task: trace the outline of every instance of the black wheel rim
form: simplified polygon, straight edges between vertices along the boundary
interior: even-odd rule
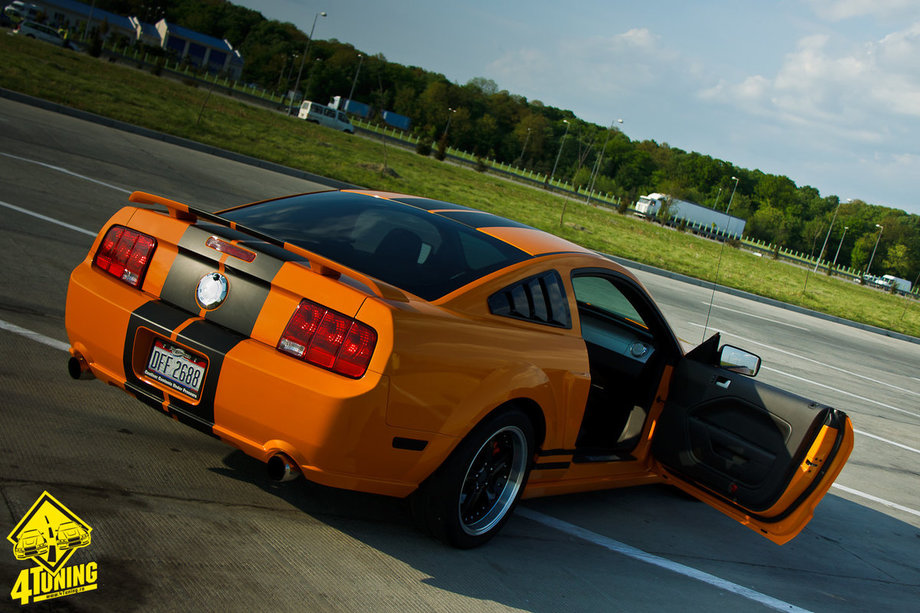
[[[526,472],[527,456],[527,443],[523,431],[515,426],[506,426],[493,434],[479,449],[468,467],[462,484],[459,501],[459,511],[460,523],[464,531],[471,536],[483,535],[491,530],[498,524],[511,508],[523,483]]]

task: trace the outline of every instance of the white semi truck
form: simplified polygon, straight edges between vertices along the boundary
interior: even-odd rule
[[[635,210],[641,216],[649,218],[657,217],[662,208],[669,199],[671,203],[668,212],[670,219],[683,220],[693,224],[702,230],[719,232],[735,238],[740,238],[743,233],[746,224],[745,220],[690,202],[671,197],[666,194],[652,193],[641,197],[635,204]]]

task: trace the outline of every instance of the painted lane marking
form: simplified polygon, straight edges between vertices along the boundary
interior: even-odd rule
[[[904,388],[851,371],[841,368],[810,358],[803,356],[732,333],[720,331],[720,333],[734,337],[746,343],[754,344],[789,356],[798,359],[809,362],[855,377],[902,392],[916,396],[920,396],[920,392]],[[704,325],[688,322],[689,325],[702,328]]]
[[[915,417],[920,418],[920,414],[909,411],[878,401],[845,391],[838,388],[817,382],[768,367],[764,366],[762,369],[823,388],[866,402],[874,404],[888,409]]]
[[[831,487],[844,491],[853,495],[873,501],[883,505],[884,506],[895,509],[920,517],[920,511],[915,510],[893,502],[885,500],[857,490],[841,485],[834,483]]]
[[[32,216],[37,218],[63,227],[92,237],[96,237],[97,233],[73,225],[20,207],[1,201],[0,202],[0,206],[8,208],[24,214]]]
[[[68,344],[16,325],[0,319],[0,329],[14,333],[39,343],[44,344],[53,348],[68,352],[70,347]]]
[[[869,433],[864,431],[859,430],[854,428],[854,432],[861,435],[904,449],[915,453],[920,454],[920,449],[916,449],[903,444],[892,441]]]
[[[75,172],[62,167],[6,153],[0,151],[0,155],[28,163],[37,165],[78,178],[118,191],[127,194],[133,193],[131,191]]]
[[[744,311],[722,306],[713,303],[712,307],[729,311],[738,314],[771,322],[804,331],[809,331],[809,329],[782,321],[762,316],[752,314]],[[709,306],[710,303],[704,301],[703,304]]]
[[[628,557],[690,578],[753,601],[775,610],[789,612],[803,612],[807,610],[699,570],[650,553],[567,522],[524,507],[518,507],[515,513],[530,520]]]

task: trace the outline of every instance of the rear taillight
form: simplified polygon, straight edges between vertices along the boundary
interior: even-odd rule
[[[121,226],[113,226],[107,232],[93,260],[93,264],[99,268],[133,287],[139,288],[142,283],[156,245],[156,240],[152,237]]]
[[[308,300],[303,299],[290,319],[277,346],[278,350],[310,363],[352,378],[359,378],[364,375],[376,345],[377,335],[372,328],[353,319]]]

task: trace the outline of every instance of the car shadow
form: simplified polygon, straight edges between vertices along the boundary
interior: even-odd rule
[[[525,509],[586,529],[604,539],[612,539],[651,554],[780,598],[793,593],[793,604],[813,609],[866,610],[884,601],[899,609],[916,601],[920,562],[915,553],[920,537],[919,528],[832,494],[825,497],[808,527],[792,542],[780,547],[668,485],[655,485],[522,501]],[[237,451],[224,457],[224,467],[211,469],[226,477],[249,482],[313,518],[419,571],[424,585],[472,599],[535,612],[566,610],[610,610],[612,594],[625,609],[671,608],[686,597],[687,579],[518,515],[488,545],[469,551],[454,550],[418,532],[403,500],[331,488],[299,479],[281,484],[269,481],[262,463]],[[692,589],[705,595],[719,591],[701,583],[690,582]],[[310,542],[301,544],[308,555]],[[700,603],[699,611],[711,606]]]

